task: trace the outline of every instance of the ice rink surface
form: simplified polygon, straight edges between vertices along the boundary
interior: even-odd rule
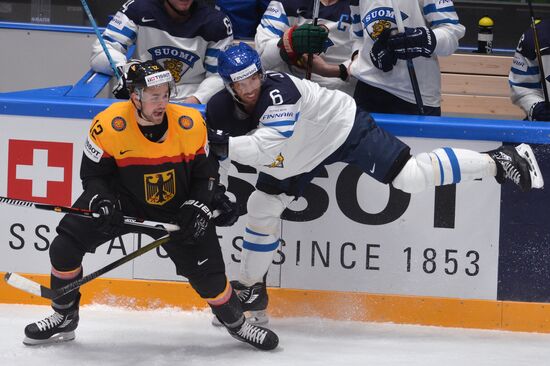
[[[23,331],[26,324],[51,314],[49,307],[41,306],[0,304],[0,366],[35,366],[126,365],[130,366],[222,365],[226,366],[351,365],[383,366],[388,365],[427,366],[487,366],[550,365],[550,334],[542,334],[456,329],[387,324],[334,321],[312,318],[272,319],[271,326],[280,336],[280,347],[271,353],[259,351],[230,337],[227,331],[210,326],[210,313],[206,311],[187,312],[176,309],[140,311],[102,305],[92,305],[81,307],[80,322],[75,341],[40,347],[30,347],[22,345]]]

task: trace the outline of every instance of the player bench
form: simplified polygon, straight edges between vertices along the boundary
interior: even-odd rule
[[[479,55],[472,54],[454,54],[448,57],[443,57],[439,59],[442,77],[442,114],[447,115],[463,115],[488,116],[497,118],[522,119],[526,116],[523,111],[512,103],[510,97],[510,88],[508,82],[508,76],[513,58],[509,56]]]

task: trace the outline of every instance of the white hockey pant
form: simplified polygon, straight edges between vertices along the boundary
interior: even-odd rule
[[[429,153],[421,153],[412,157],[411,158],[392,182],[393,186],[407,193],[415,193],[420,192],[430,187],[456,183],[488,177],[494,177],[496,174],[496,166],[494,160],[489,157],[489,155],[469,150],[453,148],[439,148]]]
[[[244,237],[241,260],[239,281],[247,286],[251,286],[255,283],[262,281],[263,277],[267,272],[272,261],[273,256],[279,245],[279,241],[281,233],[281,214],[294,198],[285,194],[276,195],[272,195],[256,190],[250,196],[247,203],[247,223]]]

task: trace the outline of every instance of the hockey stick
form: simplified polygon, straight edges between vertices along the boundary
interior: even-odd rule
[[[17,206],[33,208],[50,211],[61,213],[70,214],[82,217],[91,218],[96,218],[100,217],[100,214],[89,210],[64,206],[59,206],[48,204],[37,203],[29,201],[0,196],[0,203]],[[124,216],[123,223],[134,226],[162,230],[170,232],[180,230],[178,225],[161,222],[150,221],[128,216]]]
[[[546,83],[546,79],[544,69],[538,36],[532,3],[532,1],[528,0],[528,4],[530,13],[531,21],[531,25],[533,32],[534,36],[535,50],[539,66],[541,82],[543,90],[545,103],[548,107],[549,101],[549,97]]]
[[[412,58],[406,57],[406,63],[412,86],[414,95],[418,110],[419,115],[424,115],[424,107],[422,98],[415,70],[414,64]],[[398,30],[398,32],[404,34],[405,30],[401,13],[396,0],[392,0],[392,7],[394,11],[395,18]],[[407,52],[407,46],[405,43],[405,52]]]
[[[102,36],[99,31],[98,27],[88,6],[86,0],[81,0],[81,3],[86,14],[93,28],[103,50],[117,79],[120,80],[122,76],[117,69],[111,56],[109,52]]]
[[[164,236],[129,254],[119,259],[96,271],[87,275],[80,279],[72,282],[58,289],[54,290],[22,276],[16,273],[8,272],[5,274],[4,279],[9,285],[34,295],[53,300],[62,296],[74,290],[100,276],[158,247],[168,242],[170,238],[169,234]]]
[[[314,0],[313,13],[313,25],[317,27],[319,14],[320,4],[320,0]],[[314,54],[310,53],[308,55],[306,71],[306,76],[305,76],[307,80],[310,80],[311,78],[313,63],[313,55]]]

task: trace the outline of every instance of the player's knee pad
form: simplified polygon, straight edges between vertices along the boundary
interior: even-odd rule
[[[431,157],[431,153],[422,153],[410,158],[396,177],[392,182],[392,185],[396,188],[408,193],[413,193],[420,192],[426,189],[426,188],[434,185],[434,171],[433,162]]]
[[[198,293],[201,298],[206,299],[214,299],[222,295],[227,285],[227,278],[223,272],[214,272],[216,273],[211,273],[194,276],[189,276],[188,280],[194,290]]]
[[[54,268],[60,271],[68,271],[73,270],[81,266],[82,261],[85,251],[73,240],[71,236],[63,234],[59,234],[52,242],[50,246],[49,253],[51,263]]]
[[[247,227],[252,230],[264,234],[272,234],[279,235],[280,227],[280,217],[283,211],[294,198],[285,194],[271,195],[256,189],[250,196],[247,203]]]

